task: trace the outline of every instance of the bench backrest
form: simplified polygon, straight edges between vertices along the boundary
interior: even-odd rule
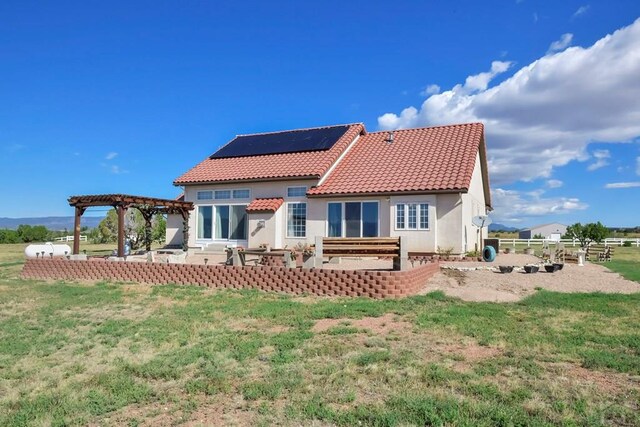
[[[326,237],[322,239],[323,253],[326,256],[341,257],[355,256],[366,257],[400,257],[400,238],[381,237],[371,238],[328,238]]]

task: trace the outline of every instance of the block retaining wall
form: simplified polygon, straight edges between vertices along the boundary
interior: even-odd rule
[[[22,271],[22,278],[30,279],[86,280],[90,281],[107,280],[157,284],[173,284],[206,286],[212,288],[250,288],[287,293],[342,296],[363,296],[375,298],[397,298],[415,294],[422,288],[429,278],[440,270],[437,262],[425,264],[406,271],[380,271],[285,268],[278,266],[234,266],[121,262],[74,261],[63,259],[27,259]]]

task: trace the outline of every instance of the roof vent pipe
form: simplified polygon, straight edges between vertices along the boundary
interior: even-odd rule
[[[394,139],[394,132],[392,131],[391,130],[388,134],[387,143],[393,143]]]

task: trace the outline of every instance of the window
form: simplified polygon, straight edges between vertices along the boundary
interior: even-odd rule
[[[425,230],[429,228],[428,213],[429,205],[426,203],[405,203],[396,205],[396,230],[402,230],[404,229],[409,230]]]
[[[362,202],[362,237],[378,237],[378,202]]]
[[[407,205],[408,209],[408,215],[407,228],[412,229],[416,229],[417,227],[417,205],[415,204],[409,204]]]
[[[216,222],[215,239],[229,239],[229,206],[216,206]]]
[[[379,233],[378,231],[379,221],[379,207],[378,202],[373,201],[369,202],[334,202],[328,203],[327,228],[327,236],[332,237],[377,237]]]
[[[213,192],[211,191],[198,191],[197,194],[197,200],[209,200],[213,199]]]
[[[197,239],[203,239],[236,240],[247,240],[247,226],[246,205],[216,205],[214,206],[199,206],[197,220]]]
[[[287,196],[290,197],[302,197],[306,196],[307,189],[308,188],[304,186],[301,186],[297,187],[288,187],[287,190]]]
[[[328,203],[328,237],[342,237],[342,203]]]
[[[289,203],[287,206],[287,237],[306,237],[306,203]]]
[[[399,229],[404,229],[405,227],[405,206],[404,204],[400,204],[396,206],[397,217],[396,215],[396,228]]]
[[[250,197],[250,190],[248,189],[239,189],[237,190],[233,190],[233,198],[236,199],[245,199]]]
[[[421,204],[420,205],[420,220],[419,227],[422,229],[428,229],[429,227],[428,214],[428,209],[429,205],[424,203],[423,203]]]
[[[231,197],[231,190],[216,190],[215,193],[215,198],[216,200],[223,199],[230,199]]]
[[[197,230],[197,238],[202,239],[208,239],[212,238],[212,206],[198,206],[198,214],[197,221],[198,219]]]

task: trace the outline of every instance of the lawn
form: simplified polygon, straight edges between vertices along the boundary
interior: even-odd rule
[[[0,425],[170,425],[174,424],[329,425],[640,425],[640,295],[565,294],[542,292],[516,304],[468,303],[447,298],[438,293],[394,301],[285,296],[254,291],[215,291],[196,287],[158,286],[112,283],[87,284],[20,280],[21,247],[10,245],[0,252]]]

